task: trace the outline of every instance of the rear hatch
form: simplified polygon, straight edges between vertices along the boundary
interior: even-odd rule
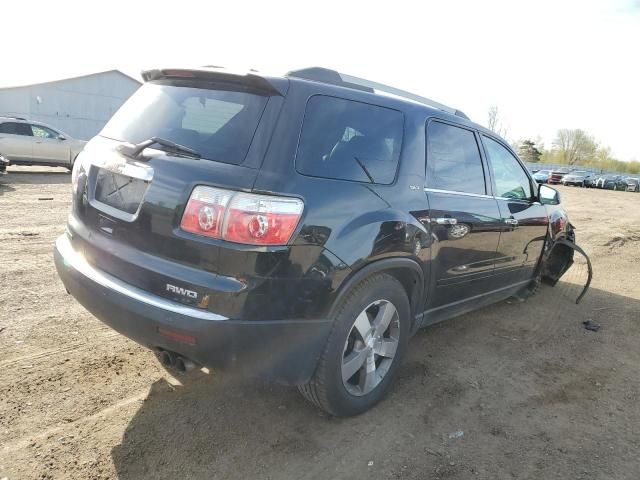
[[[128,283],[174,300],[207,308],[211,292],[237,292],[244,287],[230,267],[231,263],[241,265],[247,249],[240,245],[230,249],[223,241],[190,234],[179,228],[183,210],[195,185],[205,185],[240,191],[251,191],[286,92],[286,80],[271,81],[257,76],[186,70],[148,71],[148,80],[112,118],[99,135],[90,142],[76,162],[73,175],[74,205],[69,225],[74,244],[94,266]],[[163,141],[139,150],[135,146],[154,137]],[[220,253],[224,248],[227,252],[222,259]]]

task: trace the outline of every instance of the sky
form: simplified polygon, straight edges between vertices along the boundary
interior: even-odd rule
[[[592,134],[620,160],[640,159],[639,125],[640,101],[640,0],[578,0],[386,1],[241,1],[141,0],[47,1],[31,0],[27,2],[4,2],[2,9],[2,34],[4,41],[0,73],[0,87],[33,83],[117,68],[136,77],[143,68],[207,65],[248,68],[276,74],[308,66],[323,66],[411,91],[464,111],[473,120],[486,126],[488,108],[496,105],[510,141],[539,137],[549,149],[558,128],[580,128]]]

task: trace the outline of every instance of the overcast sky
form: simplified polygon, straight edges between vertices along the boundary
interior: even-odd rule
[[[477,123],[486,124],[488,107],[497,105],[512,139],[540,136],[549,148],[557,128],[583,128],[594,135],[622,160],[640,159],[640,0],[434,1],[334,1],[310,2],[188,1],[46,1],[31,0],[27,2],[3,2],[1,30],[3,41],[0,86],[16,85],[115,68],[135,76],[144,67],[214,64],[278,73],[305,66],[324,66],[415,92],[464,111]]]

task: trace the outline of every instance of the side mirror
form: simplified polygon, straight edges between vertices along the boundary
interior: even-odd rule
[[[67,140],[65,139],[67,138],[63,135],[62,134],[58,135],[57,139],[63,141]]]
[[[560,195],[558,191],[548,186],[543,184],[544,185],[540,185],[538,193],[540,203],[546,205],[556,205],[560,204]]]

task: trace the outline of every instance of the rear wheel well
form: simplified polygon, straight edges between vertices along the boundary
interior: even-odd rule
[[[422,296],[421,290],[422,284],[420,276],[413,270],[409,268],[391,268],[380,273],[386,273],[397,279],[402,285],[406,293],[410,303],[411,311],[415,316],[419,307],[420,300]]]
[[[413,325],[416,313],[421,313],[425,292],[424,291],[425,286],[421,267],[415,261],[403,258],[391,259],[380,260],[369,264],[355,272],[343,285],[332,306],[332,314],[335,307],[339,304],[346,294],[366,279],[376,274],[384,273],[393,277],[399,281],[404,289],[409,300],[412,316],[411,321]]]

